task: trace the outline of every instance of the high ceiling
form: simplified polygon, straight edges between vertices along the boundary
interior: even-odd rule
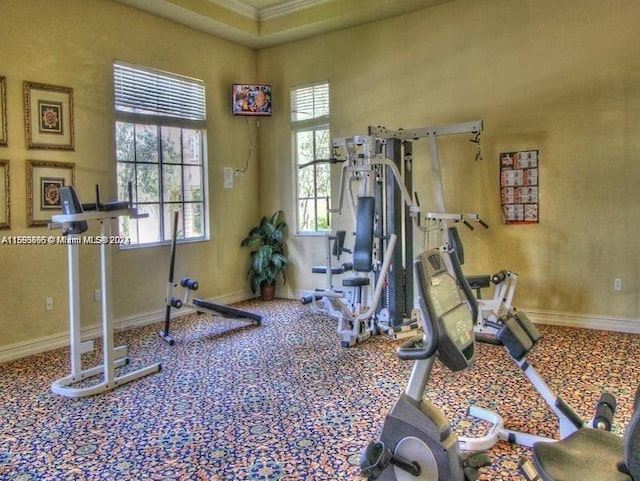
[[[453,0],[116,0],[120,2],[205,32],[240,43],[253,48],[263,48],[373,21],[414,11],[447,2]]]

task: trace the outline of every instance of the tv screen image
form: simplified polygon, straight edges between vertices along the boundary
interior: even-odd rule
[[[271,116],[271,111],[272,87],[268,85],[246,84],[233,84],[233,115],[250,116]]]

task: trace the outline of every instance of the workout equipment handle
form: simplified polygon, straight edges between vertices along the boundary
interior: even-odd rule
[[[608,392],[603,392],[597,404],[595,415],[593,421],[593,427],[599,429],[610,431],[612,427],[613,421],[617,406],[617,402],[615,396]]]
[[[429,347],[425,347],[423,341],[423,335],[413,337],[409,340],[402,343],[398,349],[397,352],[398,357],[403,360],[423,360],[428,358],[433,355],[433,349],[429,349]]]

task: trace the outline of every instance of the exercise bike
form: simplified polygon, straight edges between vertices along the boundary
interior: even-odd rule
[[[456,481],[477,479],[477,467],[490,463],[485,453],[462,453],[459,446],[459,438],[451,429],[449,421],[437,407],[422,397],[427,387],[434,362],[438,357],[444,366],[453,371],[461,371],[471,366],[475,359],[474,317],[468,304],[461,294],[455,280],[448,271],[443,255],[439,249],[432,249],[419,255],[414,262],[414,267],[421,322],[424,334],[403,343],[398,350],[398,355],[401,359],[415,361],[407,387],[387,415],[379,441],[369,443],[362,454],[361,463],[362,474],[369,480],[421,480]]]

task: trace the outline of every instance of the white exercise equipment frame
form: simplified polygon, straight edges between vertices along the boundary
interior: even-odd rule
[[[52,215],[52,226],[62,225],[63,231],[73,223],[84,221],[98,221],[100,225],[100,274],[101,314],[103,345],[103,364],[83,370],[81,355],[94,349],[93,339],[82,342],[80,314],[80,297],[79,250],[81,242],[74,241],[81,238],[79,234],[70,234],[67,245],[68,261],[68,281],[70,336],[70,358],[71,370],[70,374],[52,382],[51,388],[54,393],[66,397],[77,398],[95,395],[111,390],[119,386],[161,370],[161,363],[155,363],[140,369],[121,375],[116,375],[115,370],[129,363],[128,345],[114,346],[114,331],[111,294],[112,284],[111,257],[111,246],[108,242],[111,233],[113,220],[119,217],[133,215],[129,209],[107,211],[91,211],[75,214]],[[89,378],[103,374],[102,382],[85,387],[74,387],[73,385]]]

